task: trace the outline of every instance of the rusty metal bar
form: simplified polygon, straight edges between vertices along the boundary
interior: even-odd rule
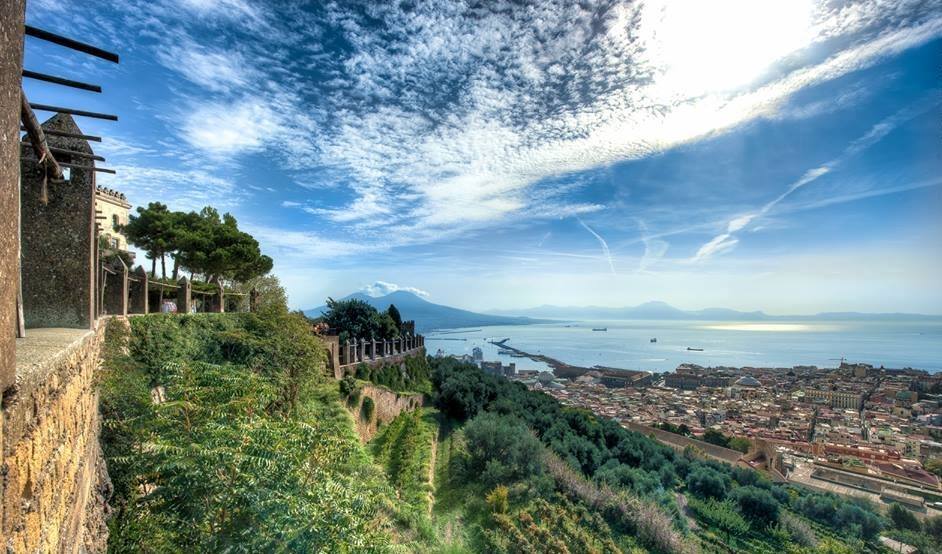
[[[103,92],[100,86],[51,75],[24,69],[22,72],[23,77],[84,90],[99,93]]]
[[[114,115],[75,109],[35,103],[29,103],[30,107],[36,110],[64,113],[75,115],[113,121],[117,121],[118,117]]]
[[[50,42],[68,48],[75,50],[110,61],[115,63],[119,63],[119,57],[116,53],[109,52],[91,45],[84,43],[34,27],[25,24],[25,34],[29,36]]]
[[[55,136],[60,136],[70,138],[77,138],[97,142],[101,142],[102,138],[97,136],[80,134],[54,130],[44,130],[46,135]],[[26,128],[21,126],[21,131],[26,131]]]
[[[61,166],[75,169],[96,171],[99,172],[111,174],[116,174],[116,171],[112,169],[95,167],[96,166],[87,166],[68,163],[60,163]]]
[[[43,161],[47,169],[51,174],[54,179],[63,179],[63,173],[60,166],[49,149],[45,136],[44,131],[36,118],[25,93],[21,92],[21,121],[30,139],[34,151],[38,159]]]

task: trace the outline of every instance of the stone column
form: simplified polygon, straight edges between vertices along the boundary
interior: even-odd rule
[[[114,262],[110,265],[110,269],[115,273],[104,272],[105,288],[103,302],[104,312],[109,315],[113,315],[126,316],[128,312],[128,293],[129,289],[128,272],[128,268],[120,258],[116,258]]]
[[[177,283],[178,287],[176,301],[178,313],[189,314],[192,309],[192,283],[184,276],[179,279]]]
[[[136,314],[145,314],[149,313],[148,284],[148,274],[140,264],[133,272],[133,276],[136,280],[129,283],[129,313]]]
[[[366,341],[365,339],[358,339],[358,362],[362,362],[365,361],[365,357]]]
[[[221,313],[225,313],[225,298],[223,285],[220,283],[218,286],[218,290],[216,294],[216,304],[214,307],[216,312]]]
[[[20,214],[26,224],[21,226],[21,276],[26,327],[55,327],[90,328],[94,326],[97,276],[95,264],[97,245],[95,234],[95,175],[93,171],[71,168],[69,181],[58,183],[46,182],[47,202],[43,202],[43,183],[45,170],[38,164],[31,145],[21,142],[21,161]],[[88,141],[55,135],[46,135],[50,147],[92,154]],[[69,115],[60,113],[43,123],[44,129],[78,134],[82,132]],[[76,162],[86,166],[93,162],[86,160],[57,154],[55,158],[65,163]]]
[[[25,12],[25,0],[4,0],[0,5],[0,104],[3,108],[0,112],[0,167],[4,168],[0,173],[0,330],[0,389],[0,393],[15,382],[15,332],[18,318],[16,307],[20,283],[19,276],[20,243],[19,230],[19,141],[23,36]]]

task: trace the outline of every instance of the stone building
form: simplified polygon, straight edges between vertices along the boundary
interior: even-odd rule
[[[100,236],[107,242],[107,248],[124,251],[128,250],[128,242],[124,234],[120,231],[120,227],[128,223],[129,211],[131,206],[123,193],[98,185],[95,196],[95,210],[101,226]]]

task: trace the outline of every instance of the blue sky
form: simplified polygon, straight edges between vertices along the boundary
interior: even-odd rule
[[[231,211],[271,256],[294,307],[307,308],[354,291],[416,290],[436,302],[476,309],[561,305],[630,305],[658,299],[689,309],[717,306],[788,314],[840,310],[942,313],[942,147],[939,124],[942,119],[942,2],[689,1],[595,2],[310,2],[230,0],[29,0],[27,22],[116,50],[123,58],[118,67],[27,39],[26,67],[104,85],[102,96],[25,82],[30,100],[118,113],[118,124],[80,119],[83,130],[108,137],[97,149],[119,175],[99,181],[125,192],[136,205],[158,200],[180,210],[211,205]]]

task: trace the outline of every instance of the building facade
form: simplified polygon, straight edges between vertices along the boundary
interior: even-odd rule
[[[129,213],[131,207],[124,194],[98,185],[95,196],[95,208],[101,230],[100,236],[107,242],[108,248],[125,251],[129,249],[127,238],[119,229],[128,223]]]

